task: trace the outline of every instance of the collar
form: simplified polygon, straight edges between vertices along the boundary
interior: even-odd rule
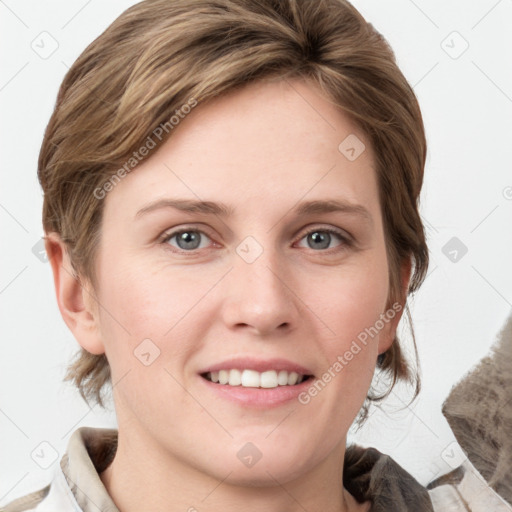
[[[429,493],[435,510],[457,510],[478,511],[511,512],[512,508],[502,497],[491,488],[483,477],[473,465],[468,458],[462,464],[449,473],[445,474],[428,484]]]
[[[60,462],[61,473],[64,477],[71,494],[79,508],[77,510],[84,512],[120,512],[117,508],[102,482],[99,475],[113,460],[117,447],[117,429],[81,427],[73,433],[68,443],[67,450]]]
[[[396,512],[433,512],[428,491],[390,457],[373,448],[366,448],[356,445],[349,445],[345,454],[343,486],[360,502],[372,501],[371,512],[382,512],[392,510]],[[112,429],[81,427],[74,432],[69,441],[66,454],[61,459],[60,468],[74,500],[82,512],[119,512],[98,475],[113,461],[117,447],[118,430]]]

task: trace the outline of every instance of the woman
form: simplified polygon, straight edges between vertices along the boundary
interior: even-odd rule
[[[389,392],[397,380],[419,381],[403,356],[395,330],[406,306],[406,297],[420,286],[428,265],[428,252],[418,208],[427,146],[419,105],[384,38],[346,1],[148,0],[131,7],[85,50],[66,75],[40,151],[39,178],[45,194],[43,220],[60,313],[83,349],[68,373],[86,399],[102,402],[102,391],[111,382],[119,430],[77,429],[51,485],[8,506],[4,510],[232,510],[433,510],[429,493],[391,459],[375,450],[346,445],[347,431],[354,420],[364,421],[367,404]],[[388,380],[389,389],[370,389],[375,369]]]

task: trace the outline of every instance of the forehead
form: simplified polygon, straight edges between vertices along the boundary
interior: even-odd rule
[[[368,140],[358,127],[313,84],[299,80],[282,80],[275,82],[257,82],[205,104],[200,104],[182,119],[166,142],[154,148],[151,156],[133,169],[107,196],[107,211],[124,204],[123,210],[139,210],[149,201],[172,197],[220,201],[232,206],[240,213],[251,208],[290,207],[302,198],[312,200],[328,197],[342,198],[355,203],[366,203],[371,208],[376,208],[377,188],[372,152]]]

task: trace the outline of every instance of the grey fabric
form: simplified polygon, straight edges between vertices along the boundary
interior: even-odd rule
[[[512,505],[512,313],[498,336],[498,339],[488,355],[454,387],[443,405],[443,413],[456,437],[458,442],[474,466],[496,492]]]
[[[437,479],[427,486],[435,511],[450,512],[512,512],[512,507],[491,488],[467,458],[463,464],[451,472]]]
[[[421,512],[433,512],[432,504],[427,490],[422,486],[408,473],[390,457],[373,448],[363,448],[355,444],[346,449],[343,477],[343,483],[346,489],[361,503],[368,500],[372,502],[371,512],[406,512],[410,511]]]

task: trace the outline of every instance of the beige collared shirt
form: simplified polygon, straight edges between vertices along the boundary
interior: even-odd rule
[[[68,443],[67,450],[56,469],[51,484],[40,490],[18,499],[4,507],[0,507],[0,512],[27,512],[31,511],[48,512],[119,512],[99,477],[99,473],[109,465],[113,458],[117,445],[117,429],[100,429],[88,427],[83,427],[76,430],[72,435]]]
[[[372,501],[372,511],[406,512],[410,510],[416,512],[512,512],[512,507],[493,491],[467,459],[458,469],[432,483],[428,491],[396,463],[392,458],[377,451],[353,445],[347,448],[344,472],[352,478],[352,483],[344,482],[345,487],[358,499]],[[119,512],[98,475],[113,461],[117,447],[117,430],[81,427],[72,434],[65,454],[56,468],[52,482],[42,489],[14,501],[0,508],[0,512]]]

